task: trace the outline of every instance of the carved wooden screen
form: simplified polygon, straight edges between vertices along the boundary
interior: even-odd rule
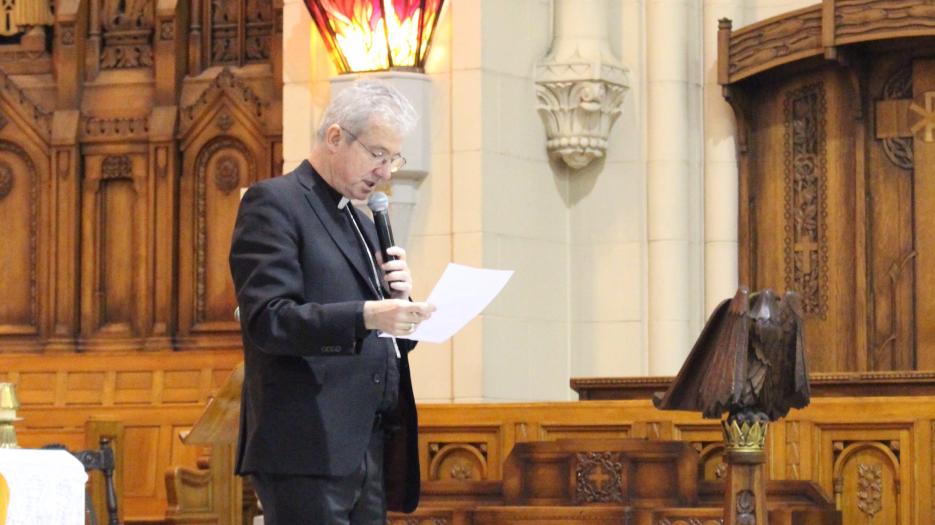
[[[795,289],[803,295],[811,369],[817,371],[907,370],[935,369],[935,303],[927,298],[935,282],[935,151],[935,43],[908,37],[932,33],[935,15],[912,3],[860,2],[860,9],[873,6],[880,22],[862,23],[854,2],[803,9],[732,33],[722,24],[720,77],[738,117],[741,182],[741,280],[757,288]]]
[[[59,441],[58,436],[79,436],[88,416],[106,414],[124,421],[126,450],[123,481],[117,488],[126,522],[158,522],[166,511],[163,473],[170,462],[194,465],[196,452],[185,450],[177,438],[197,417],[206,398],[242,356],[227,255],[240,187],[281,172],[281,1],[213,1],[210,9],[239,14],[232,18],[200,16],[204,4],[196,0],[141,1],[79,0],[56,3],[47,25],[5,19],[13,34],[0,40],[0,289],[0,379],[17,383],[24,417],[18,429],[33,445]],[[202,35],[236,35],[236,60],[200,62],[191,58],[213,55]]]

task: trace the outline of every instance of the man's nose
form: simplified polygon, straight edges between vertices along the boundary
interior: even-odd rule
[[[374,169],[374,173],[381,179],[390,179],[391,175],[391,171],[389,163],[384,164],[380,164]]]

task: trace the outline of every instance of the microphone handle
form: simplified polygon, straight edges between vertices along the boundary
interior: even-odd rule
[[[384,262],[398,259],[396,257],[387,253],[387,249],[395,245],[395,243],[389,221],[388,215],[386,211],[373,212],[374,223],[376,227],[379,242]]]

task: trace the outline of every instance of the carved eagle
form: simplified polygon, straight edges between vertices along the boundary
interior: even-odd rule
[[[802,408],[808,405],[810,394],[804,344],[801,300],[797,293],[789,291],[780,299],[770,288],[750,295],[748,288],[741,287],[732,299],[723,301],[710,317],[673,384],[664,395],[657,393],[653,401],[658,409],[699,411],[707,418],[720,418],[725,411],[773,421],[786,415],[791,408]]]

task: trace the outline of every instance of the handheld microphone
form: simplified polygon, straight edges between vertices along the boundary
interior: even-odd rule
[[[388,254],[387,249],[395,245],[388,214],[388,207],[389,203],[388,198],[383,192],[375,192],[368,198],[368,206],[372,212],[384,263],[398,258]]]

